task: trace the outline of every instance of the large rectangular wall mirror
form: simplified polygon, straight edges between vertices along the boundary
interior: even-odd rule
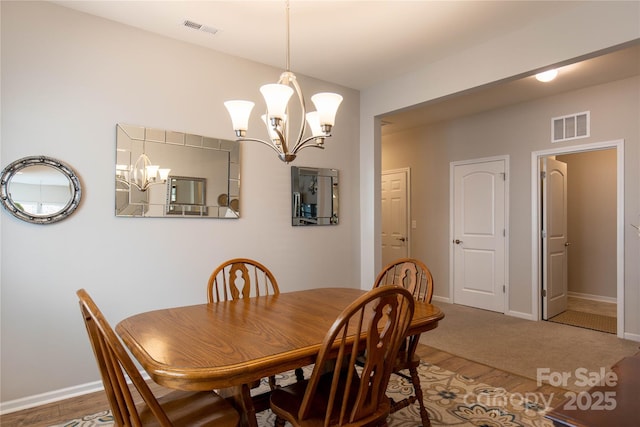
[[[139,217],[239,218],[240,209],[240,153],[239,142],[179,132],[122,124],[118,124],[116,139],[115,206],[116,216]]]
[[[320,225],[338,225],[338,171],[334,169],[291,166],[292,195],[292,225],[297,226]]]

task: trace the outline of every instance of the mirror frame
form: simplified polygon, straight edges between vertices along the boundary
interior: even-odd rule
[[[239,141],[223,139],[189,133],[122,123],[116,123],[115,216],[135,218],[193,218],[216,219],[238,219],[240,215],[239,203],[241,178],[240,173],[241,150]],[[215,153],[219,160],[225,157],[226,169],[223,174],[224,178],[215,174],[203,174],[185,166],[187,158],[177,165],[168,162],[162,166],[170,169],[169,178],[188,177],[192,180],[205,180],[207,189],[205,208],[196,211],[170,212],[168,200],[169,188],[169,180],[155,182],[151,185],[159,184],[156,188],[164,188],[162,192],[156,190],[153,203],[136,197],[149,197],[145,191],[139,191],[129,183],[126,174],[131,174],[136,158],[131,158],[133,146],[137,146],[144,155],[150,150],[166,147],[171,150],[179,150],[178,155],[194,157],[194,150],[205,150],[202,155],[206,152]],[[218,201],[223,194],[229,199],[236,200],[236,203],[222,206]],[[126,211],[130,206],[139,209]],[[217,189],[224,188],[219,195]],[[158,159],[152,155],[152,159]]]
[[[317,226],[338,225],[339,221],[339,173],[337,169],[327,168],[305,167],[301,167],[291,166],[291,202],[292,226]],[[310,210],[308,213],[304,212],[304,205],[302,202],[301,182],[300,181],[302,176],[310,176],[318,178],[327,178],[331,179],[330,188],[326,188],[320,193],[329,194],[331,199],[330,206],[331,216],[318,216],[318,212]],[[319,187],[316,178],[314,186],[317,192]],[[314,206],[318,207],[321,205],[309,205],[309,207]]]
[[[3,207],[15,217],[24,221],[35,224],[51,224],[65,219],[73,213],[79,205],[81,199],[82,193],[80,182],[78,176],[72,168],[63,162],[53,158],[45,156],[30,156],[19,159],[13,162],[4,168],[0,180],[0,199]],[[71,195],[67,203],[64,208],[50,215],[37,215],[31,214],[20,209],[12,199],[9,190],[9,185],[13,176],[22,170],[31,166],[42,166],[42,165],[50,167],[61,173],[69,180]]]

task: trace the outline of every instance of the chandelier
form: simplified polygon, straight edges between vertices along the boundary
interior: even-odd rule
[[[307,113],[303,95],[294,73],[290,71],[290,34],[289,1],[286,0],[286,70],[281,75],[277,83],[263,85],[260,89],[266,103],[266,114],[262,115],[262,119],[267,129],[269,140],[246,137],[250,114],[255,104],[251,101],[233,100],[224,103],[231,117],[233,127],[238,141],[252,141],[264,144],[274,150],[282,161],[288,163],[294,160],[301,149],[311,147],[323,149],[325,138],[330,137],[337,110],[343,99],[341,95],[333,93],[316,93],[311,99],[317,111]],[[296,92],[301,112],[300,122],[296,139],[289,140],[288,105],[293,93]],[[304,137],[307,124],[311,132],[311,136]]]
[[[160,168],[159,165],[153,165],[147,155],[143,152],[138,158],[133,166],[129,170],[129,166],[123,165],[117,165],[116,170],[116,179],[129,187],[134,186],[140,191],[144,192],[153,185],[166,183],[171,169],[165,168]]]

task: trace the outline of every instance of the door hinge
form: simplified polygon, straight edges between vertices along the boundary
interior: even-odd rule
[[[541,230],[541,236],[542,238],[546,238],[546,232],[545,230]]]
[[[506,285],[503,285],[502,289],[504,294],[505,292],[506,294]]]
[[[506,229],[503,229],[503,237],[506,237]]]
[[[546,297],[547,292],[546,291],[544,288],[541,293],[542,295],[542,297]]]
[[[505,172],[501,172],[503,173],[499,173],[502,175],[503,181],[506,181],[506,174]]]
[[[540,174],[540,179],[545,179],[546,177],[546,171],[541,171]]]

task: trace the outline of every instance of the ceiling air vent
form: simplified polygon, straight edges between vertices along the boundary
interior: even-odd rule
[[[552,143],[582,138],[590,137],[590,111],[583,112],[565,116],[552,118]]]
[[[200,24],[190,20],[186,20],[182,23],[185,27],[215,35],[218,31],[217,29],[213,27]]]

